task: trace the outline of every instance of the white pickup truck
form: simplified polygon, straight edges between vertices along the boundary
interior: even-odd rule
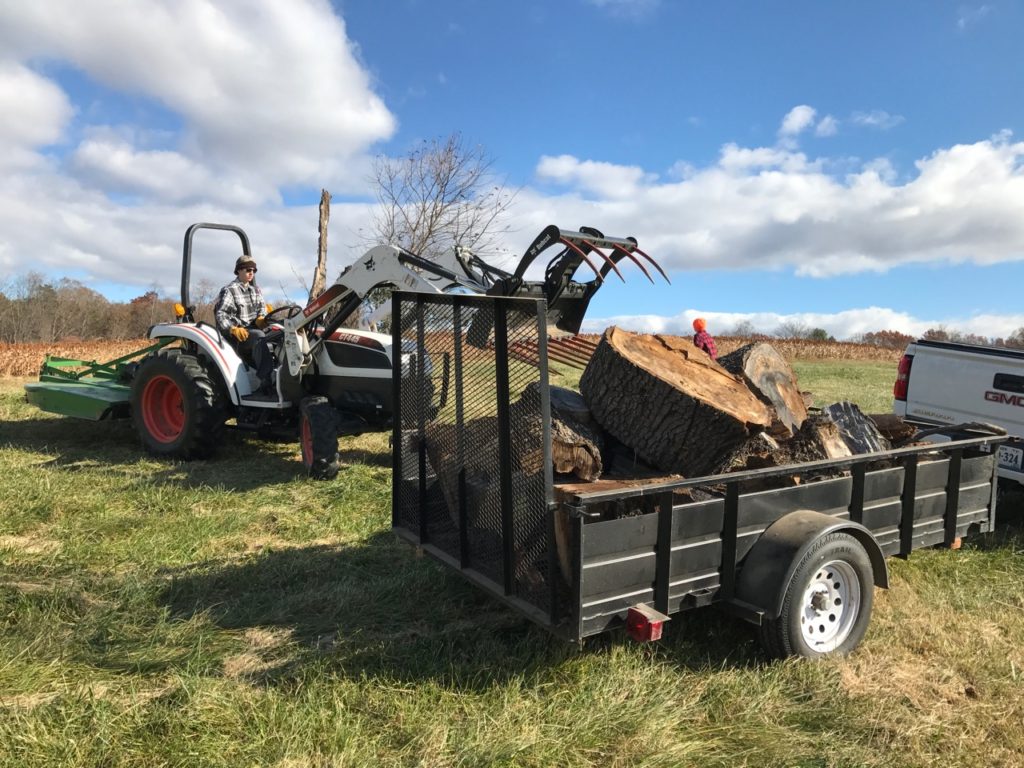
[[[999,475],[1024,484],[1024,350],[920,340],[909,344],[900,362],[894,389],[894,413],[911,423],[924,426],[947,425],[968,422],[981,422],[1003,427],[1013,438],[999,447]]]

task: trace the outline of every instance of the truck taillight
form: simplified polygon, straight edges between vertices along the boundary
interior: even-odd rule
[[[899,363],[897,377],[894,384],[893,393],[895,400],[906,401],[908,390],[910,372],[913,359],[913,355],[903,355]]]

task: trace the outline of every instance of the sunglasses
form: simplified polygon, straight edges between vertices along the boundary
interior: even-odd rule
[[[256,273],[258,270],[255,268],[241,268],[241,270],[239,271]]]

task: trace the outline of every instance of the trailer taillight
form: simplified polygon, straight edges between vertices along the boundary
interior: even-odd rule
[[[893,393],[895,400],[906,401],[908,390],[910,372],[913,359],[913,355],[909,355],[905,354],[901,359],[898,368],[897,378],[894,384]]]
[[[662,637],[664,622],[669,620],[669,617],[643,604],[638,604],[628,609],[626,619],[626,631],[632,639],[639,642],[653,641],[658,640]]]

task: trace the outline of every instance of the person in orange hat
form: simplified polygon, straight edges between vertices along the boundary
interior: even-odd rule
[[[717,350],[714,339],[706,330],[706,319],[699,317],[694,319],[692,324],[696,333],[693,338],[694,345],[706,352],[713,360],[717,360]]]

